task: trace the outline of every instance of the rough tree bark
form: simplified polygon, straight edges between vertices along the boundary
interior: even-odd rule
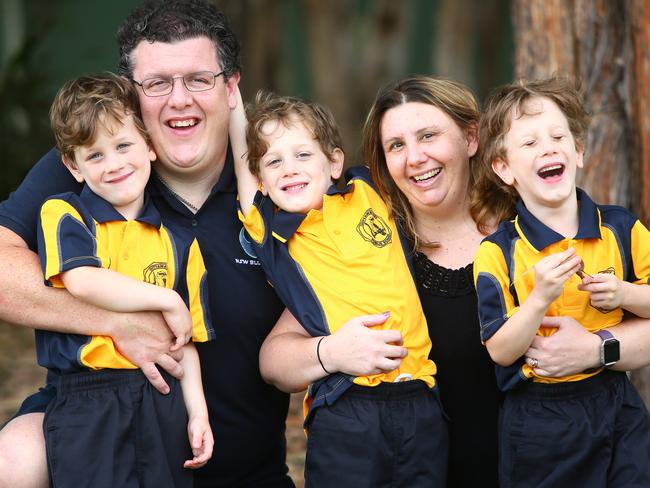
[[[515,76],[529,79],[546,77],[554,73],[574,77],[581,81],[587,106],[592,114],[586,145],[586,166],[578,175],[578,182],[597,202],[623,205],[635,211],[647,225],[650,219],[650,83],[650,8],[644,0],[513,0],[516,54]],[[650,368],[633,372],[633,380],[650,406]]]

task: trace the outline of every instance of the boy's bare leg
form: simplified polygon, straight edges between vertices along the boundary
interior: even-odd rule
[[[42,428],[44,413],[30,413],[15,418],[0,431],[0,488],[48,488],[49,484],[48,477],[45,444]]]

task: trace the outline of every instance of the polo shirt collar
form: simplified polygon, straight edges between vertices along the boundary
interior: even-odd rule
[[[564,239],[562,235],[549,228],[528,211],[521,199],[517,204],[516,208],[517,212],[516,225],[527,241],[538,251],[540,251],[551,245]],[[574,239],[601,238],[600,227],[600,216],[598,208],[588,195],[577,187],[579,229]]]
[[[87,208],[94,219],[99,223],[103,223],[111,221],[126,221],[126,219],[107,201],[93,192],[87,185],[84,185],[80,195],[81,200]],[[145,192],[144,205],[135,221],[145,223],[160,229],[161,223],[161,217],[158,211],[147,194]]]
[[[341,195],[349,193],[353,189],[353,185],[352,183],[348,183],[342,188],[341,189],[337,188],[336,184],[332,184],[329,188],[326,194],[326,195],[330,196],[334,195],[341,194]]]
[[[321,213],[316,210],[310,210],[307,214],[297,213],[290,213],[278,208],[268,197],[264,197],[268,204],[272,205],[275,209],[276,214],[273,219],[272,232],[280,237],[285,241],[292,237],[293,235],[305,220],[309,220]],[[341,194],[346,194],[352,190],[353,185],[349,184],[342,189],[338,189],[336,184],[332,184],[329,188],[325,195],[330,196]],[[324,199],[323,205],[326,205],[326,199]]]

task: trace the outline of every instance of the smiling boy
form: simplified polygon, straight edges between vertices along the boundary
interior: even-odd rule
[[[650,316],[650,235],[644,225],[623,207],[596,205],[575,183],[577,169],[582,168],[588,119],[578,92],[566,79],[553,78],[504,86],[490,95],[480,124],[481,164],[491,167],[508,192],[516,191],[520,199],[515,220],[501,223],[497,232],[483,240],[475,259],[474,272],[479,301],[481,337],[496,365],[498,385],[507,393],[502,408],[500,430],[500,485],[504,487],[581,487],[650,486],[650,421],[646,407],[624,373],[607,369],[619,360],[618,342],[607,329],[621,321],[624,309],[643,317]],[[537,357],[523,357],[536,334],[549,336],[555,330],[539,327],[545,316],[570,315],[602,339],[600,368],[575,375],[556,378],[546,377],[537,370]]]
[[[352,168],[347,186],[339,191],[334,184],[342,173],[344,158],[339,133],[331,113],[321,105],[290,97],[258,94],[255,105],[250,109],[248,130],[241,102],[232,115],[230,133],[237,175],[241,217],[269,280],[285,304],[311,336],[320,338],[314,352],[327,376],[310,385],[305,401],[305,426],[309,432],[305,472],[307,487],[383,486],[387,479],[401,486],[445,487],[447,456],[447,429],[435,385],[435,364],[427,357],[431,346],[424,317],[399,232],[385,205],[370,180],[367,168]],[[397,369],[381,374],[353,377],[339,373],[330,374],[320,355],[320,344],[352,317],[384,311],[389,316],[382,327],[401,331],[408,354]]]
[[[176,338],[174,349],[182,348],[184,375],[180,382],[168,375],[164,377],[172,389],[166,396],[157,392],[139,369],[118,351],[110,337],[36,331],[38,361],[56,380],[57,394],[46,410],[43,427],[52,485],[109,487],[137,485],[163,487],[192,486],[192,473],[184,468],[201,468],[211,457],[213,442],[202,385],[198,355],[190,340],[207,341],[215,335],[203,306],[205,269],[197,242],[184,250],[161,223],[160,215],[144,192],[155,156],[140,117],[136,88],[126,79],[110,74],[82,77],[65,84],[56,97],[51,110],[52,127],[64,164],[77,181],[85,185],[80,195],[69,193],[49,197],[41,208],[38,235],[39,253],[47,285],[66,288],[71,294],[98,307],[118,312],[160,311]],[[190,310],[176,290],[184,290]]]

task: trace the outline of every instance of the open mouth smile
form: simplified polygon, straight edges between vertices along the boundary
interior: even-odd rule
[[[424,182],[434,178],[442,171],[442,167],[439,167],[431,170],[423,174],[411,177],[417,182]]]
[[[172,128],[186,128],[195,126],[199,122],[198,119],[192,118],[191,119],[175,120],[170,120],[167,124]]]
[[[559,177],[564,173],[565,167],[563,164],[554,164],[552,165],[546,166],[540,169],[537,173],[541,178],[546,180],[549,179]]]
[[[301,190],[307,186],[307,183],[297,183],[288,185],[282,187],[282,190],[288,192],[297,192]]]

